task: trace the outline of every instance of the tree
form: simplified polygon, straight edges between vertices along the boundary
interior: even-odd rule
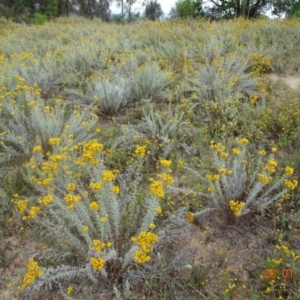
[[[77,3],[79,7],[79,14],[89,17],[91,19],[96,16],[101,18],[106,21],[110,20],[109,19],[110,13],[109,9],[111,0],[77,0]]]
[[[159,3],[155,0],[146,0],[143,2],[143,6],[145,6],[145,11],[144,13],[146,18],[148,18],[153,21],[160,18],[162,15],[163,17],[163,12],[160,3]]]
[[[252,18],[260,15],[265,9],[270,7],[272,0],[210,0],[214,6],[212,8],[208,8],[206,11],[208,15],[212,14],[211,15],[216,18],[232,18],[237,17]]]
[[[170,13],[171,15],[171,17],[194,17],[202,15],[202,0],[180,0],[175,3],[175,7],[172,8]]]
[[[299,14],[300,4],[299,0],[273,0],[271,4],[272,4],[272,14],[279,16],[285,15],[289,17],[296,16]],[[298,14],[297,12],[298,10]]]

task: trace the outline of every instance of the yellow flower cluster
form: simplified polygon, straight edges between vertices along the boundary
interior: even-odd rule
[[[285,169],[285,173],[288,177],[289,176],[293,175],[294,171],[294,169],[288,166],[286,166]]]
[[[188,222],[192,223],[194,219],[194,214],[190,212],[186,212],[188,213],[185,213],[185,218]]]
[[[25,200],[18,200],[16,203],[18,210],[20,213],[24,213],[27,208],[27,201]]]
[[[157,242],[158,238],[158,236],[151,232],[142,231],[137,238],[133,237],[131,239],[141,250],[136,251],[134,256],[135,260],[138,264],[142,264],[150,261],[150,257],[148,254],[152,252],[153,248],[153,245]]]
[[[205,176],[208,181],[219,181],[220,179],[220,175],[218,174],[212,175],[209,174],[205,175]]]
[[[104,267],[105,263],[104,259],[101,257],[92,257],[90,258],[90,262],[92,266],[92,267],[95,271],[99,271]]]
[[[169,167],[172,163],[172,161],[171,160],[167,160],[163,159],[164,160],[160,160],[160,164],[165,167]]]
[[[223,167],[219,169],[219,173],[226,175],[227,175],[231,176],[233,173],[233,171],[225,168]]]
[[[39,199],[39,203],[41,203],[45,205],[46,206],[47,206],[51,203],[53,202],[53,196],[50,194],[49,194],[45,196],[40,200]]]
[[[257,152],[259,156],[265,157],[264,156],[266,155],[266,151],[265,150],[261,150]]]
[[[104,171],[102,174],[102,179],[107,182],[109,182],[115,179],[115,174],[111,171],[107,170],[109,171]]]
[[[156,180],[150,179],[152,182],[150,186],[150,191],[154,194],[155,194],[157,198],[164,198],[164,193],[163,184],[160,182]]]
[[[81,196],[80,195],[76,195],[68,194],[64,197],[64,199],[67,205],[67,209],[72,210],[74,208],[75,204],[81,200]]]
[[[75,183],[69,183],[66,188],[67,191],[75,191],[76,190],[76,186]]]
[[[40,210],[40,207],[36,206],[32,206],[29,212],[28,216],[24,216],[23,219],[23,220],[34,219],[36,217]]]
[[[37,146],[33,148],[33,153],[34,153],[38,152],[42,150],[42,147],[41,146]]]
[[[81,158],[77,159],[76,164],[81,165],[85,163],[90,161],[94,166],[98,165],[98,161],[95,157],[97,153],[102,151],[103,149],[103,145],[96,140],[92,140],[84,144]]]
[[[95,201],[93,201],[89,204],[89,208],[93,210],[99,210],[100,208],[99,204]]]
[[[177,163],[177,168],[180,169],[183,167],[184,163],[185,162],[181,159],[179,159]]]
[[[30,258],[28,263],[27,266],[27,272],[24,277],[23,280],[22,289],[26,289],[28,287],[36,280],[36,278],[40,277],[43,273],[42,269],[39,267],[37,262],[32,258]]]
[[[262,174],[259,174],[257,175],[259,180],[262,184],[268,184],[270,180],[271,179]]]
[[[102,187],[104,183],[102,182],[97,182],[93,183],[91,182],[89,186],[92,190],[97,191],[99,191]]]
[[[113,192],[111,193],[118,194],[120,193],[120,189],[119,186],[114,186],[116,185],[112,186],[111,191]]]
[[[51,145],[56,145],[60,143],[61,139],[59,138],[51,138],[50,137],[49,142]]]
[[[298,181],[296,180],[290,181],[292,180],[285,180],[284,183],[285,187],[291,190],[294,190],[298,185]]]
[[[157,174],[157,177],[162,179],[165,184],[170,184],[174,183],[174,180],[172,176],[168,174],[163,173],[161,174]]]
[[[141,157],[141,158],[145,156],[146,146],[144,146],[136,145],[135,154],[136,154]]]
[[[239,156],[241,153],[241,151],[239,149],[235,148],[233,148],[232,151],[233,155]]]
[[[229,204],[230,208],[236,217],[240,216],[241,211],[245,205],[245,204],[246,203],[237,201],[231,200],[230,199]]]
[[[237,143],[240,145],[244,145],[249,143],[249,140],[245,138],[240,138],[242,139],[237,139]]]

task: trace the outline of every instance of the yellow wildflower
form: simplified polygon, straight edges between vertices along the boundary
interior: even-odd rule
[[[156,195],[156,197],[160,198],[164,198],[164,192],[162,183],[156,180],[152,180],[152,182],[150,186],[150,191]]]
[[[76,187],[75,183],[69,183],[66,188],[67,191],[75,191]]]
[[[263,184],[268,184],[269,182],[269,180],[265,175],[261,174],[256,175],[258,176],[259,181]]]
[[[95,201],[92,201],[89,206],[90,209],[95,210],[99,210],[100,208],[99,204]]]
[[[160,160],[161,165],[165,167],[169,167],[171,165],[172,161],[171,160],[167,160],[163,159],[164,160]]]
[[[294,171],[294,169],[288,166],[286,167],[285,168],[285,173],[288,177],[289,176],[293,175]]]
[[[232,151],[233,155],[239,156],[241,153],[241,151],[239,149],[235,148],[233,148]]]
[[[28,270],[23,279],[22,289],[26,289],[28,287],[34,282],[36,278],[42,276],[43,272],[41,268],[39,267],[37,262],[32,258],[30,258],[28,264],[27,263],[27,268]]]
[[[92,266],[92,267],[95,271],[99,271],[104,267],[105,263],[104,259],[100,257],[99,258],[93,257],[90,258],[90,262]]]
[[[89,231],[89,227],[86,225],[82,227],[82,231],[84,232],[88,232]]]
[[[67,291],[68,296],[69,295],[73,292],[74,288],[72,286],[68,286]]]
[[[97,182],[93,183],[91,182],[89,186],[92,190],[100,190],[102,188],[103,184],[103,182]]]
[[[60,138],[50,138],[49,141],[50,144],[53,145],[59,144],[61,140]]]
[[[150,257],[148,254],[143,251],[139,250],[137,250],[134,255],[134,257],[135,261],[139,264],[143,264],[149,262],[151,258]]]
[[[139,155],[140,157],[144,157],[146,149],[146,146],[142,146],[136,145],[135,154]]]
[[[186,213],[185,214],[185,218],[188,222],[192,223],[194,219],[194,214],[190,212]]]
[[[258,150],[258,155],[262,156],[262,157],[266,155],[266,151],[264,150],[260,150],[259,152]]]
[[[185,162],[181,159],[180,159],[177,164],[177,168],[180,169],[183,167],[184,163]]]
[[[113,172],[108,170],[109,171],[104,171],[102,174],[102,179],[107,182],[109,182],[115,179],[115,176]]]
[[[42,147],[41,146],[37,146],[33,148],[33,153],[34,153],[38,152],[42,150]]]
[[[212,186],[211,186],[206,190],[209,192],[214,192],[215,188]]]
[[[115,194],[119,194],[120,193],[120,189],[119,186],[114,186],[116,185],[112,186],[111,191]]]
[[[285,180],[284,183],[285,187],[291,190],[294,190],[298,185],[298,181],[296,180],[290,181],[292,180]]]

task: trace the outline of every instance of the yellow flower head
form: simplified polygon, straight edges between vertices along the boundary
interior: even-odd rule
[[[120,193],[120,189],[119,186],[112,186],[111,191],[115,194],[119,194]]]
[[[95,201],[92,201],[89,206],[90,209],[95,210],[99,210],[100,208],[99,204]]]
[[[98,239],[94,239],[93,242],[93,249],[98,252],[101,253],[105,248],[106,246],[107,245]]]
[[[150,186],[150,191],[154,194],[155,194],[157,198],[164,198],[164,191],[162,183],[156,180],[152,180],[152,182]]]
[[[156,213],[159,214],[163,213],[162,212],[162,210],[161,206],[158,206],[156,209]]]
[[[165,167],[169,167],[171,165],[172,161],[171,160],[167,160],[163,159],[164,160],[160,160],[161,165]]]
[[[74,288],[72,286],[68,286],[67,291],[68,296],[69,295],[73,292]]]
[[[259,152],[258,150],[258,155],[262,156],[262,157],[266,155],[266,151],[264,150],[260,150]]]
[[[180,159],[177,164],[177,168],[180,169],[183,167],[184,163],[182,159]]]
[[[51,138],[50,137],[49,142],[51,145],[56,145],[60,143],[61,139],[59,138]]]
[[[294,169],[288,166],[286,167],[285,168],[285,173],[288,177],[289,176],[293,175],[294,171]]]
[[[134,257],[135,261],[139,264],[143,264],[149,262],[151,258],[150,257],[148,254],[143,251],[139,250],[137,250],[134,255]]]
[[[233,148],[232,151],[233,155],[239,156],[241,153],[241,151],[239,149],[235,148]]]
[[[37,146],[33,148],[33,152],[35,153],[41,151],[42,149],[42,147],[41,146]]]
[[[208,187],[207,191],[210,192],[214,192],[215,188],[213,186],[209,186],[211,187]]]
[[[248,144],[249,142],[249,140],[245,138],[241,138],[243,139],[240,139],[236,142],[240,145]]]
[[[107,182],[109,182],[115,179],[115,176],[113,172],[108,170],[109,171],[104,171],[102,174],[102,179]]]
[[[43,273],[42,268],[39,267],[37,262],[32,258],[30,258],[28,263],[27,266],[27,272],[24,277],[23,280],[22,289],[26,289],[28,287],[34,282],[36,278],[40,277]]]
[[[144,157],[145,156],[146,146],[142,146],[136,145],[135,154],[136,154],[141,157]]]
[[[82,231],[84,232],[88,232],[89,231],[89,227],[86,225],[82,227]]]
[[[192,223],[194,219],[194,214],[190,212],[186,213],[185,214],[185,218],[188,222]]]
[[[90,262],[92,266],[92,267],[95,271],[99,271],[104,267],[105,263],[104,259],[100,257],[99,258],[93,257],[90,258]]]
[[[69,183],[66,188],[67,191],[75,191],[76,190],[76,186],[75,183]]]

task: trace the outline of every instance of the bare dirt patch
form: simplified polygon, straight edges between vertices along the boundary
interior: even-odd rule
[[[267,75],[267,78],[276,83],[281,81],[292,89],[298,91],[300,91],[300,76],[287,76],[281,75],[274,73]]]

